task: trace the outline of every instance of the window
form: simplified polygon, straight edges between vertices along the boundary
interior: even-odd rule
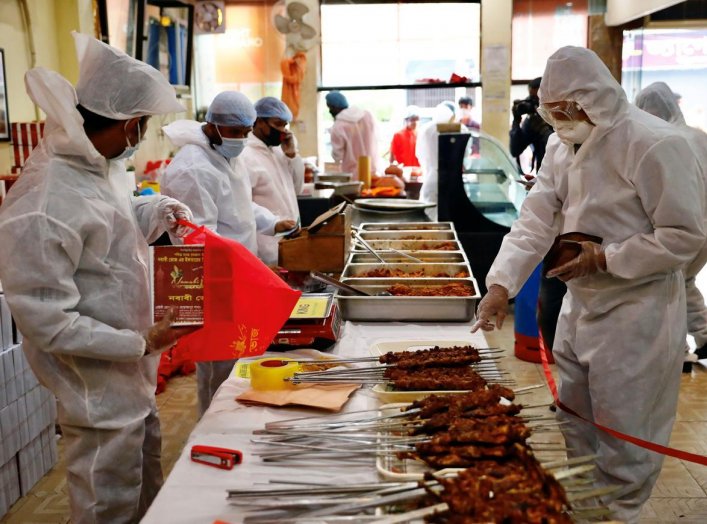
[[[587,0],[564,1],[550,0],[514,0],[513,9],[512,32],[512,80],[525,81],[542,76],[547,60],[552,53],[562,46],[570,45],[587,47],[587,25],[588,21]]]
[[[624,32],[622,74],[622,84],[630,100],[643,88],[657,81],[664,81],[679,97],[679,103],[687,124],[707,131],[707,102],[704,88],[707,75],[707,29],[638,29]]]
[[[431,2],[410,3],[381,1],[376,3],[341,3],[323,0],[321,9],[322,91],[334,88],[343,90],[350,103],[369,110],[378,122],[379,153],[387,161],[392,135],[403,127],[403,115],[408,104],[421,108],[421,124],[430,119],[433,107],[445,100],[456,102],[462,96],[471,96],[477,103],[472,112],[474,119],[480,122],[480,6],[478,2],[437,3]],[[333,121],[323,101],[319,106],[325,130],[320,147],[325,163],[331,160],[328,133]],[[468,78],[468,83],[456,86],[448,85],[452,74]]]
[[[382,3],[376,4],[321,4],[322,53],[322,82],[324,86],[351,86],[411,84],[428,79],[436,79],[442,82],[448,82],[452,73],[466,77],[472,82],[479,82],[480,14],[479,3]]]

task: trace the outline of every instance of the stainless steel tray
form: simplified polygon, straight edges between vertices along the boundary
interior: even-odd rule
[[[442,251],[418,251],[414,252],[406,251],[402,252],[417,258],[425,263],[466,263],[466,257],[464,252]],[[367,252],[351,253],[347,264],[381,264],[374,256]],[[411,259],[393,252],[384,252],[379,254],[387,262],[396,264],[399,263],[411,263]]]
[[[384,291],[394,283],[423,286],[439,285],[447,283],[463,282],[474,287],[475,295],[468,297],[420,297],[398,296],[350,296],[336,295],[343,319],[357,321],[399,321],[430,322],[451,321],[466,322],[473,318],[477,300],[480,298],[476,281],[471,277],[466,279],[374,279],[346,278],[341,281],[373,294]]]
[[[454,230],[453,222],[391,222],[379,223],[369,222],[367,223],[363,223],[358,227],[363,231],[387,231],[410,230],[424,230],[435,231],[444,230],[442,231]]]
[[[342,275],[345,278],[391,278],[398,279],[403,278],[407,279],[414,278],[467,278],[472,275],[469,265],[465,263],[448,264],[442,263],[403,263],[391,264],[369,263],[367,264],[347,264]],[[374,277],[365,275],[365,273],[376,270],[403,271],[405,275],[390,277]],[[466,271],[466,276],[458,277],[457,274],[462,271]],[[412,275],[416,272],[420,272],[418,275]]]
[[[400,230],[395,231],[364,231],[359,234],[365,241],[382,240],[388,241],[393,240],[457,240],[456,234],[453,230],[443,231]]]
[[[373,250],[383,250],[391,248],[403,251],[427,251],[450,252],[461,252],[462,248],[460,244],[457,240],[373,240],[366,241]],[[356,252],[367,252],[365,248],[358,243],[355,243],[353,249]],[[439,249],[442,245],[453,242],[455,249]],[[414,257],[416,253],[411,253]]]

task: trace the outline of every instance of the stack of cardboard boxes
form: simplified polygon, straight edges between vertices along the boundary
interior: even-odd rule
[[[25,495],[57,462],[57,454],[55,430],[56,410],[55,398],[47,389],[39,385],[28,364],[22,349],[22,337],[14,324],[4,295],[0,287],[0,518],[4,515],[18,498]]]

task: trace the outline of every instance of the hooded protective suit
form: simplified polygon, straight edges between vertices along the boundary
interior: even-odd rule
[[[291,219],[296,221],[300,215],[297,200],[297,196],[302,190],[304,182],[304,163],[299,154],[293,158],[286,157],[280,146],[271,147],[267,145],[253,133],[249,134],[244,152],[236,159],[237,169],[246,173],[249,178],[252,191],[252,198],[254,202],[274,213],[281,220]],[[276,265],[278,261],[278,239],[272,235],[257,234],[258,255],[267,265]]]
[[[687,125],[674,94],[668,85],[663,82],[654,82],[639,92],[635,99],[635,103],[637,107],[674,125],[681,131],[693,147],[700,163],[703,178],[707,186],[707,134],[700,130]],[[694,337],[698,348],[707,345],[707,309],[702,295],[696,285],[696,277],[707,261],[707,244],[705,244],[695,258],[685,269],[687,308],[688,333]]]
[[[27,93],[47,115],[44,139],[30,157],[17,183],[13,186],[0,211],[0,278],[14,317],[24,337],[24,352],[38,380],[58,397],[58,417],[66,443],[67,475],[73,523],[134,522],[146,509],[162,483],[159,424],[154,402],[159,354],[146,356],[142,331],[151,326],[148,271],[148,243],[164,232],[167,213],[175,200],[159,196],[131,198],[114,178],[127,176],[122,162],[105,159],[95,148],[84,131],[77,104],[100,108],[100,97],[82,99],[67,80],[53,72],[38,67],[25,74]],[[75,34],[80,60],[81,85],[86,71],[100,69],[100,63],[110,63],[111,71],[102,73],[122,80],[117,84],[104,84],[103,96],[113,104],[103,115],[116,119],[184,110],[164,78],[155,78],[141,63],[89,37]],[[142,97],[123,96],[122,81],[141,90]]]
[[[437,128],[437,124],[446,123],[450,122],[454,117],[454,112],[450,107],[447,102],[442,102],[436,106],[432,119],[421,128],[418,134],[416,146],[416,155],[419,161],[423,171],[423,181],[420,193],[420,200],[437,204],[438,200],[438,140],[439,132]],[[426,209],[426,213],[433,221],[437,220],[437,208]]]
[[[258,255],[257,233],[273,235],[277,218],[268,210],[252,202],[250,182],[244,171],[236,167],[237,158],[230,161],[211,147],[209,140],[202,130],[203,124],[195,121],[180,120],[166,126],[162,129],[174,145],[181,148],[167,168],[160,181],[162,192],[188,204],[193,211],[195,223],[205,226],[222,236],[238,241],[253,253]],[[217,389],[228,376],[236,360],[212,362],[197,362],[198,409],[201,416],[206,411]]]
[[[381,171],[378,150],[375,121],[370,112],[354,106],[342,110],[336,115],[334,123],[330,131],[332,150],[332,156],[334,160],[341,163],[341,171],[347,173],[352,173],[356,179],[358,171],[358,160],[360,156],[369,156],[371,160],[371,175]]]
[[[277,218],[270,211],[252,202],[250,182],[245,173],[240,169],[236,169],[237,159],[230,161],[213,149],[202,129],[203,124],[195,121],[180,120],[163,127],[163,131],[174,145],[181,148],[167,168],[159,183],[164,194],[176,198],[190,206],[196,223],[205,226],[221,235],[239,242],[255,254],[258,254],[256,232],[273,235]]]
[[[587,418],[623,432],[661,444],[667,444],[675,417],[685,335],[685,303],[682,267],[693,259],[705,239],[702,222],[704,187],[695,158],[686,140],[675,132],[673,127],[629,104],[622,89],[595,53],[582,48],[563,47],[550,57],[543,75],[540,103],[573,100],[579,103],[596,127],[578,150],[552,136],[536,183],[523,204],[520,218],[515,222],[487,276],[486,285],[500,284],[514,296],[549,249],[556,234],[577,231],[602,237],[608,271],[570,280],[558,323],[553,353],[560,375],[559,400]],[[619,485],[621,490],[605,499],[617,520],[636,523],[642,504],[649,496],[662,464],[663,457],[593,429],[579,420],[558,410],[570,456],[597,454],[596,485]]]

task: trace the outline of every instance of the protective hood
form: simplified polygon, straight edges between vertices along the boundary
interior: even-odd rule
[[[435,107],[432,117],[432,121],[435,123],[448,123],[453,119],[454,115],[454,111],[444,101]]]
[[[119,50],[107,45],[88,35],[73,32],[79,64],[79,79],[76,89],[78,100],[84,107],[97,114],[117,120],[125,120],[136,117],[186,111],[177,99],[175,90],[158,70],[143,62],[131,57]]]
[[[639,108],[672,124],[679,125],[686,125],[684,117],[676,99],[675,95],[667,84],[663,82],[655,82],[646,87],[637,94],[635,101],[635,105]]]
[[[609,128],[628,111],[629,103],[621,86],[613,77],[607,67],[593,51],[579,47],[567,46],[561,48],[550,56],[543,74],[539,94],[540,104],[570,100],[576,101],[588,115],[594,125],[600,128]]]
[[[197,145],[210,150],[211,148],[209,140],[202,130],[203,123],[191,120],[179,120],[161,128],[173,145],[180,148],[189,144]]]
[[[77,100],[77,95],[72,85],[63,77],[59,74],[41,67],[37,67],[25,73],[25,82],[26,90],[32,101],[47,114],[44,136],[41,145],[48,154],[80,157],[93,166],[102,170],[106,167],[107,160],[97,151],[85,133],[83,126],[83,119],[76,108]]]
[[[365,111],[358,107],[352,106],[343,110],[336,115],[336,120],[338,120],[355,123],[362,119],[365,115]]]

